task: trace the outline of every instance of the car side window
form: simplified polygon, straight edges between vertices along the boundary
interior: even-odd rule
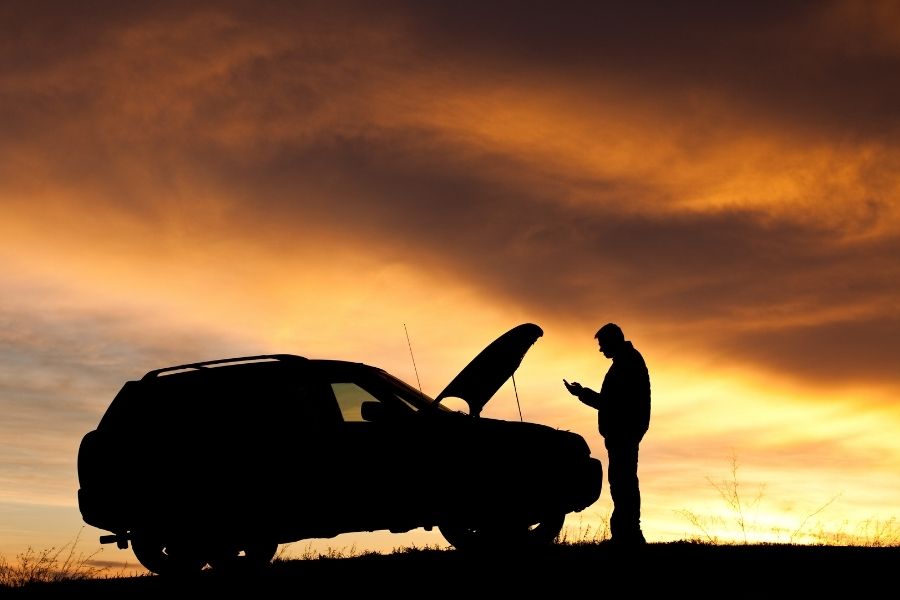
[[[365,422],[361,413],[361,407],[364,402],[369,401],[379,401],[376,397],[355,383],[332,383],[331,386],[338,403],[342,417],[345,422]]]

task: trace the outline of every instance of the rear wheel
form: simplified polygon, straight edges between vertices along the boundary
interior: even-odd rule
[[[137,559],[145,568],[154,573],[163,576],[187,576],[199,573],[207,562],[185,545],[172,546],[151,535],[135,534],[132,537],[132,549]]]
[[[512,523],[500,524],[481,527],[468,527],[455,524],[448,524],[438,527],[447,541],[457,549],[463,551],[482,551],[497,547],[508,548],[512,547],[521,548],[539,548],[548,546],[555,541],[562,529],[565,517],[564,513],[550,515],[533,524]]]

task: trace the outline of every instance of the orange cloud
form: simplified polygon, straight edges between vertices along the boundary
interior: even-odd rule
[[[844,514],[888,511],[896,495],[893,397],[899,388],[898,181],[897,10],[889,3],[783,3],[766,7],[586,5],[571,13],[549,5],[484,6],[477,20],[457,7],[398,3],[341,5],[235,3],[138,6],[100,3],[78,8],[84,18],[34,5],[4,8],[0,41],[0,230],[3,402],[34,454],[24,458],[13,441],[0,448],[7,484],[29,502],[70,503],[72,447],[123,380],[164,364],[258,351],[324,354],[379,363],[414,383],[402,324],[408,323],[425,390],[438,390],[492,337],[518,322],[537,321],[547,332],[518,374],[525,417],[580,431],[602,455],[590,412],[572,405],[558,383],[563,376],[598,382],[604,367],[589,336],[603,320],[620,321],[652,360],[656,416],[647,451],[648,519],[668,536],[690,527],[672,516],[673,507],[699,508],[691,498],[716,499],[703,480],[736,447],[758,479],[798,501],[768,508],[774,520],[824,501],[830,490],[857,490]],[[504,390],[491,414],[517,419],[515,400]],[[854,472],[878,474],[879,483],[865,486]],[[590,516],[602,521],[603,503]]]

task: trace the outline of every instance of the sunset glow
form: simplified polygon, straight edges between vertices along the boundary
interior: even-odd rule
[[[344,359],[376,364],[434,397],[488,342],[517,324],[535,322],[545,330],[515,375],[524,419],[579,432],[606,465],[595,413],[565,392],[563,377],[598,389],[608,365],[591,336],[602,323],[617,322],[649,363],[653,417],[640,454],[644,533],[650,542],[695,538],[725,541],[870,542],[894,526],[900,499],[900,228],[900,10],[895,2],[815,3],[572,3],[489,3],[473,12],[453,3],[152,3],[6,3],[0,10],[0,400],[0,555],[67,543],[81,530],[75,464],[78,446],[125,381],[172,364],[267,352]],[[438,531],[368,533],[308,542],[315,546],[386,550],[405,544],[446,544]],[[570,537],[602,530],[611,506],[606,483],[599,502],[566,520]],[[518,420],[515,391],[509,381],[485,409],[483,416]],[[131,553],[106,546],[102,559],[135,563]],[[89,551],[101,533],[87,527],[81,541]],[[744,520],[727,500],[736,483]]]

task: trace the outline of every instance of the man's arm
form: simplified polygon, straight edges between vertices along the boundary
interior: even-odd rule
[[[601,395],[593,390],[585,387],[577,382],[569,382],[564,379],[562,380],[567,390],[585,404],[599,410],[601,405]]]

